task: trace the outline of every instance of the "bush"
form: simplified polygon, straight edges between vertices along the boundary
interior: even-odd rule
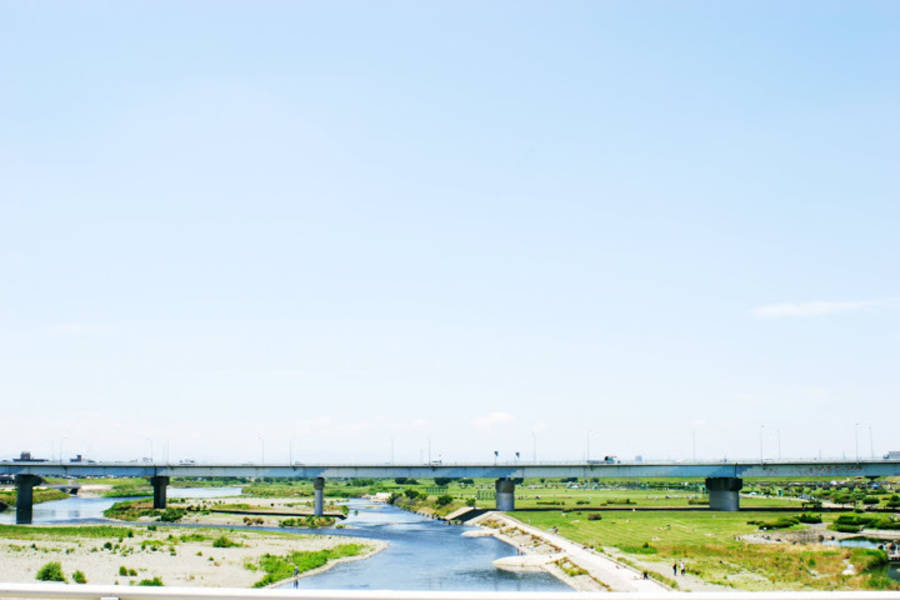
[[[83,572],[77,569],[72,575],[73,581],[78,584],[86,584],[87,580]]]
[[[66,579],[62,570],[60,562],[53,561],[55,562],[48,562],[39,569],[36,575],[36,579],[40,581],[49,581],[66,582]]]
[[[212,545],[215,548],[225,548],[238,547],[242,544],[235,542],[224,536],[221,536],[215,540]]]
[[[404,489],[404,494],[411,500],[413,500],[420,496],[420,494],[417,490],[413,489],[406,489],[405,491]]]
[[[802,513],[798,518],[800,522],[805,523],[822,523],[822,516],[818,515],[806,513]]]
[[[437,506],[445,506],[449,504],[453,501],[453,496],[445,494],[437,498],[436,502]]]
[[[160,515],[158,518],[159,521],[170,522],[179,521],[185,514],[185,509],[170,508],[166,508]]]
[[[748,521],[747,524],[757,526],[763,530],[788,528],[797,524],[800,522],[800,518],[795,516],[789,517],[780,517],[773,521],[764,521],[756,520]]]
[[[447,486],[452,480],[451,478],[441,477],[437,477],[433,479],[436,485],[436,486],[441,487]]]
[[[600,513],[588,513],[586,516],[587,520],[593,521],[596,520],[602,520],[602,514]]]
[[[120,576],[128,576],[128,568],[123,565],[119,567],[118,574]]]
[[[160,577],[156,576],[151,579],[145,579],[141,580],[138,584],[140,586],[162,586],[164,585]]]

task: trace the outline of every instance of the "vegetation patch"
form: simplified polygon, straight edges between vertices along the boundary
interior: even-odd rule
[[[226,548],[239,547],[243,545],[230,539],[225,536],[221,536],[214,540],[212,546],[216,548]]]
[[[333,525],[335,521],[335,517],[318,517],[310,515],[302,517],[284,519],[279,522],[279,526],[283,528],[307,528],[311,529],[316,528],[325,527]]]
[[[34,504],[70,498],[71,496],[63,491],[51,488],[47,489],[36,488],[32,490]],[[9,506],[15,505],[17,500],[17,494],[15,489],[0,491],[0,502]]]
[[[49,562],[43,565],[38,571],[35,578],[40,581],[67,582],[60,563],[61,562],[55,561],[53,562]]]
[[[253,587],[262,587],[293,577],[295,567],[301,573],[324,566],[330,560],[359,555],[369,550],[368,546],[357,544],[344,544],[329,549],[314,551],[297,551],[281,556],[266,553],[259,561],[258,568],[267,574],[255,583]]]

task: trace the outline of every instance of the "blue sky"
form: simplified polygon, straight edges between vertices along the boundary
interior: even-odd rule
[[[390,460],[421,460],[428,452],[447,460],[491,459],[493,450],[544,459],[583,458],[588,437],[592,453],[671,458],[698,458],[747,457],[776,456],[779,430],[783,456],[843,455],[867,454],[900,448],[893,426],[900,417],[900,292],[898,288],[900,156],[900,4],[889,2],[576,2],[312,3],[288,2],[5,2],[0,7],[0,401],[4,425],[0,454],[82,452],[99,457],[129,458],[143,455],[242,460],[300,460]]]

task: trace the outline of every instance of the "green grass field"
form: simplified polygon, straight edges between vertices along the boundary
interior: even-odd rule
[[[663,575],[671,575],[671,562],[685,560],[690,573],[710,583],[751,590],[814,589],[900,589],[900,584],[883,576],[885,555],[882,551],[801,544],[752,544],[736,538],[741,535],[760,531],[747,521],[772,521],[774,514],[748,511],[734,512],[688,511],[602,512],[600,520],[588,520],[589,510],[581,513],[556,511],[542,512],[516,511],[513,516],[528,524],[545,529],[557,526],[560,535],[584,545],[599,549],[615,548]],[[805,524],[769,532],[773,539],[777,539],[782,531],[805,529]],[[843,574],[848,565],[853,565],[856,575]],[[825,521],[833,520],[837,515],[825,515]]]

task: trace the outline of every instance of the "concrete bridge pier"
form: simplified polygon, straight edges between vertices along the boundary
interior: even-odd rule
[[[317,477],[313,480],[314,496],[314,516],[322,516],[324,512],[324,493],[325,479],[322,477]]]
[[[719,511],[739,511],[739,493],[742,488],[743,482],[741,478],[733,477],[711,477],[706,479],[706,486],[708,493],[710,510]]]
[[[17,474],[14,479],[17,493],[16,510],[16,524],[31,524],[33,516],[33,487],[43,482],[39,476],[27,474]]]
[[[153,509],[162,509],[166,508],[166,502],[167,486],[171,478],[167,476],[150,476],[150,482],[153,487]]]
[[[509,478],[501,478],[496,480],[495,484],[496,498],[496,509],[500,511],[511,511],[515,510],[515,482]]]

